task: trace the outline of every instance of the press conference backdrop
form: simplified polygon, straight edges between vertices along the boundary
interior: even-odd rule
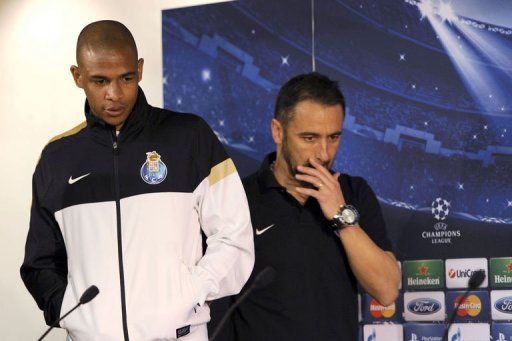
[[[403,272],[401,295],[393,306],[382,307],[366,293],[361,295],[361,340],[440,340],[447,320],[474,270],[485,269],[488,279],[462,303],[450,335],[451,340],[508,340],[512,340],[512,179],[512,4],[501,0],[482,1],[464,0],[443,1],[295,0],[268,1],[260,0],[241,0],[235,2],[164,11],[162,17],[164,103],[166,108],[200,114],[207,120],[233,157],[241,174],[246,175],[255,170],[265,154],[274,149],[269,127],[278,88],[290,78],[312,70],[314,56],[316,70],[338,81],[346,97],[347,107],[341,146],[333,169],[366,178],[379,198],[392,241]]]

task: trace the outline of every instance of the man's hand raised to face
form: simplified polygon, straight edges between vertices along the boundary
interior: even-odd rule
[[[298,171],[304,174],[296,174],[295,176],[297,180],[309,183],[315,187],[316,189],[301,187],[296,187],[297,192],[303,195],[314,197],[319,203],[325,217],[329,220],[336,214],[340,206],[345,204],[345,200],[338,180],[341,173],[338,172],[331,174],[328,169],[321,164],[316,158],[309,158],[310,164],[314,167],[300,166],[297,167]]]

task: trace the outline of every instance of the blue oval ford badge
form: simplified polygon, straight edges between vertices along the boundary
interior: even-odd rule
[[[433,314],[440,310],[441,306],[440,302],[434,299],[430,298],[421,298],[412,300],[408,305],[407,309],[411,312],[415,314],[426,315]]]
[[[509,314],[512,314],[512,296],[507,296],[509,297],[504,297],[500,299],[499,299],[495,302],[494,306],[498,311]]]

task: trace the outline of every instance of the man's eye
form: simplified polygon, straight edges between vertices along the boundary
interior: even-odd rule
[[[125,78],[124,76],[124,81],[127,82],[129,82],[133,80],[135,78],[132,76],[126,76]]]
[[[103,79],[98,79],[93,82],[97,85],[103,85],[107,82]]]
[[[338,141],[340,137],[340,135],[332,135],[334,136],[330,136],[331,141]]]
[[[303,138],[306,142],[310,142],[314,141],[314,137],[312,136],[304,136]]]

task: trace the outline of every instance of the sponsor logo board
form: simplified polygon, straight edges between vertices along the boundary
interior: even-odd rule
[[[486,276],[483,282],[479,287],[484,288],[488,287],[488,279],[487,258],[465,258],[463,259],[447,259],[445,263],[446,285],[447,288],[467,288],[469,279],[473,273],[478,270],[484,270]]]
[[[369,323],[381,321],[385,322],[389,321],[400,322],[401,320],[401,313],[402,301],[400,295],[394,303],[388,306],[383,306],[376,300],[368,294],[364,294],[363,301],[363,318],[365,322]]]
[[[512,320],[512,290],[492,290],[491,293],[491,312],[493,320]]]
[[[368,341],[391,341],[389,340],[398,341],[403,341],[403,326],[401,325],[385,324],[387,325],[378,325],[364,325],[363,330],[363,340]]]
[[[490,271],[490,277],[491,287],[496,288],[512,288],[512,257],[501,257],[499,258],[491,258],[489,263]]]
[[[442,337],[444,333],[446,325],[444,324],[438,324],[416,323],[405,323],[404,326],[404,341],[442,341]]]
[[[512,341],[512,323],[492,323],[491,330],[491,332],[492,340],[499,341]]]
[[[412,261],[404,261],[402,270],[404,287],[407,290],[443,289],[445,284],[444,280],[443,261],[441,260],[416,260]]]
[[[448,336],[448,340],[453,341],[486,341],[490,339],[490,325],[487,323],[453,323],[449,330]]]
[[[446,293],[447,316],[451,316],[457,305],[459,305],[459,308],[455,316],[455,321],[487,321],[490,317],[490,306],[489,295],[487,291],[471,291],[467,297],[462,301],[462,297],[465,291],[452,291]]]
[[[443,321],[445,318],[445,296],[444,292],[406,292],[404,295],[404,311],[403,316],[406,321]]]

